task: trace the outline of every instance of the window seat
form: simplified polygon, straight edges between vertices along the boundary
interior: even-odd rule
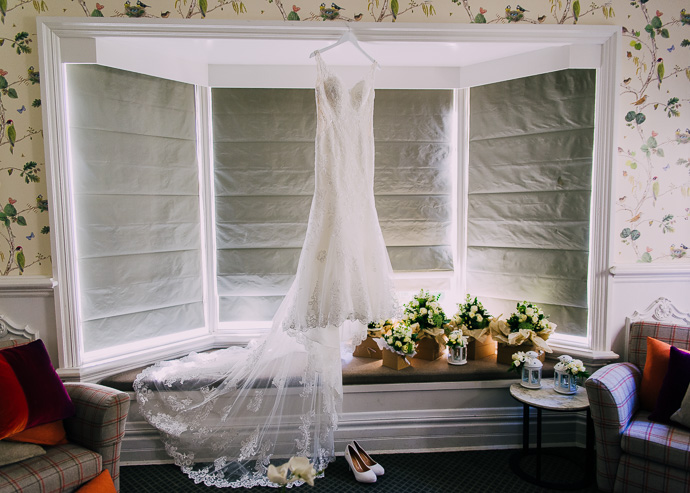
[[[467,364],[459,366],[449,365],[445,357],[441,357],[434,361],[429,361],[411,358],[412,366],[398,371],[382,366],[382,360],[354,357],[349,360],[343,360],[342,372],[344,385],[394,384],[409,383],[476,381],[485,381],[517,378],[517,374],[508,372],[508,366],[496,363],[496,356],[492,355],[480,360],[469,360]],[[133,392],[133,380],[146,366],[111,375],[100,381],[100,384],[126,392]],[[553,378],[554,361],[546,360],[542,373],[542,378]]]

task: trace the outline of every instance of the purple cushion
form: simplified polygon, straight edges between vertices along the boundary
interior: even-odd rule
[[[677,411],[681,406],[683,398],[690,384],[690,354],[671,346],[668,370],[661,387],[654,411],[648,418],[653,421],[673,424],[670,419],[671,415]]]
[[[24,400],[23,408],[27,414],[21,419],[25,424],[24,429],[66,418],[74,414],[75,408],[63,384],[52,365],[50,358],[42,341],[37,340],[27,344],[0,350],[0,358],[3,362],[4,380],[11,379],[18,383],[20,388],[11,396],[12,400]]]

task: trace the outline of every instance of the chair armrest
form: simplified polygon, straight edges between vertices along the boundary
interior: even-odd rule
[[[103,460],[103,468],[109,470],[116,488],[119,492],[119,465],[121,444],[125,431],[125,426],[130,403],[128,394],[111,388],[96,384],[65,382],[65,387],[75,407],[75,415],[65,420],[64,424],[68,440],[81,445],[100,454]]]
[[[598,487],[604,491],[612,491],[621,455],[621,436],[638,408],[638,391],[641,375],[640,369],[630,363],[614,363],[599,369],[585,382],[595,432],[597,452],[597,477]]]

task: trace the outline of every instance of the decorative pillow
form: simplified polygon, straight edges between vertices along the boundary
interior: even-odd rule
[[[15,463],[26,459],[45,454],[47,452],[43,448],[37,445],[25,443],[11,443],[3,441],[0,441],[0,466]]]
[[[682,401],[690,383],[690,354],[671,345],[670,355],[667,373],[660,390],[656,405],[653,412],[649,417],[649,420],[667,423],[671,424],[670,417],[681,407]]]
[[[111,476],[108,470],[105,470],[96,477],[78,489],[75,493],[117,493]]]
[[[686,392],[680,407],[674,414],[672,414],[670,420],[690,428],[690,385]]]
[[[55,445],[68,443],[62,420],[52,422],[37,426],[7,437],[6,440],[19,442],[30,443],[45,445]]]
[[[647,347],[646,360],[639,392],[640,407],[650,411],[655,408],[658,395],[665,376],[667,372],[671,345],[647,336]]]
[[[73,404],[65,388],[53,367],[42,340],[37,340],[25,345],[0,350],[0,407],[0,439],[13,435],[26,429],[72,416],[75,412]]]

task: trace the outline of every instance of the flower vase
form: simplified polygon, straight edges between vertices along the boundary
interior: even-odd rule
[[[353,356],[367,358],[378,359],[382,359],[382,351],[374,339],[369,335],[361,344],[356,347],[353,353]]]
[[[409,356],[406,358],[401,355],[387,349],[382,350],[382,365],[391,368],[395,370],[400,370],[412,365],[409,362]]]
[[[448,346],[448,350],[447,359],[449,364],[454,365],[463,365],[467,363],[467,346]]]
[[[554,370],[554,390],[559,393],[569,395],[575,394],[577,391],[577,377],[569,374],[569,373],[558,370]]]
[[[545,355],[544,351],[538,349],[532,344],[524,344],[511,346],[504,343],[499,343],[497,353],[497,363],[511,365],[512,363],[512,355],[517,352],[523,351],[521,352],[535,351],[538,355],[538,359],[543,363],[545,359]]]
[[[441,357],[445,349],[445,345],[441,344],[433,337],[425,337],[418,340],[416,358],[431,361],[433,361]]]

